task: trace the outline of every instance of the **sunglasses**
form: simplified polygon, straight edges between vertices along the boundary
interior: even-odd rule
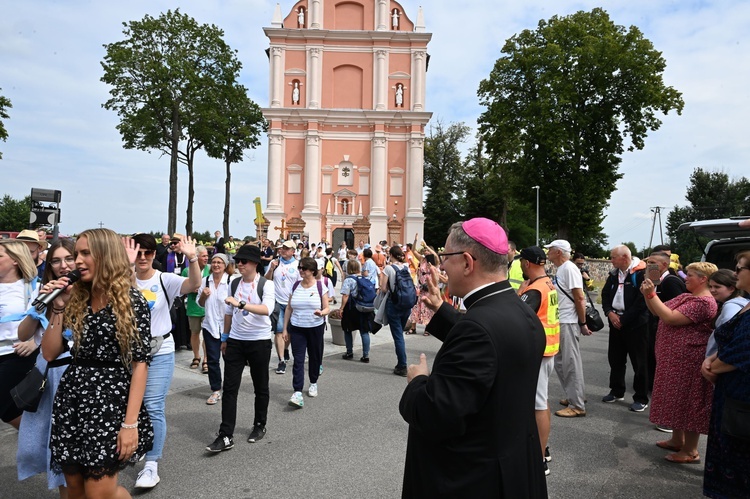
[[[735,273],[738,274],[743,270],[750,270],[750,267],[744,266],[737,266],[735,269]]]
[[[312,271],[312,269],[306,267],[300,266],[298,268],[299,271]]]
[[[251,263],[256,263],[248,259],[240,258],[236,258],[235,261],[239,264],[245,265]]]
[[[149,256],[151,256],[155,254],[155,250],[139,250],[138,253],[138,258],[143,258]]]

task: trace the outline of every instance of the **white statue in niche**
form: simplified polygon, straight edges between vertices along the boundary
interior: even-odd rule
[[[298,27],[300,28],[304,28],[305,26],[305,12],[303,8],[299,6],[298,11]]]
[[[295,81],[294,83],[294,87],[292,91],[292,103],[298,105],[300,100],[300,97],[299,82]]]
[[[392,29],[394,30],[398,30],[399,28],[399,14],[398,9],[393,9],[392,14]]]
[[[403,107],[403,84],[399,83],[398,83],[395,88],[395,99],[396,107]]]
[[[348,211],[349,204],[347,200],[345,199],[343,200],[342,201],[342,213],[343,215],[347,215],[349,214]]]

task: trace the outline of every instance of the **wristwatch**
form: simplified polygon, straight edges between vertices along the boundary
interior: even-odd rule
[[[578,325],[581,326],[585,326],[586,324],[586,322],[578,322]]]
[[[246,304],[246,302],[244,301],[240,301],[237,306],[238,309],[243,310]]]

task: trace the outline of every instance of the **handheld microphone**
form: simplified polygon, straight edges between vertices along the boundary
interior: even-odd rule
[[[39,313],[43,312],[54,300],[57,297],[68,287],[63,288],[58,288],[47,294],[41,294],[34,300],[32,304]],[[80,271],[76,269],[70,272],[66,276],[69,280],[69,286],[80,279],[81,275]]]

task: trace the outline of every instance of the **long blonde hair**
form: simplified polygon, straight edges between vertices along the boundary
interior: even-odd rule
[[[16,240],[0,240],[0,244],[4,247],[8,255],[13,261],[17,263],[17,267],[19,278],[23,278],[24,282],[30,282],[38,275],[38,271],[28,247],[24,242]]]
[[[77,352],[83,339],[84,324],[92,292],[105,294],[106,303],[110,304],[115,320],[115,336],[120,348],[121,360],[128,367],[132,359],[132,343],[141,341],[139,336],[130,295],[132,272],[127,254],[119,236],[110,229],[87,229],[79,235],[79,239],[85,237],[92,257],[96,264],[93,280],[89,283],[78,281],[73,285],[70,300],[65,311],[65,323],[73,332],[75,348]]]

